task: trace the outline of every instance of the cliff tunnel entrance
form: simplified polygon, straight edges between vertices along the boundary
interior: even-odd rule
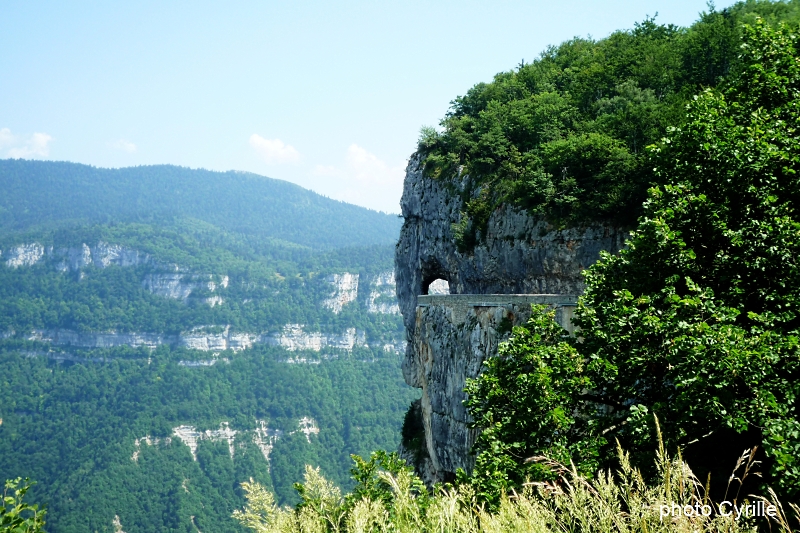
[[[421,295],[450,295],[450,290],[449,283],[447,280],[440,277],[436,277],[432,279],[427,279],[423,281],[421,289]]]

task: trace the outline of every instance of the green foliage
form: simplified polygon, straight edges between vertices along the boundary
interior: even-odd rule
[[[720,90],[706,89],[690,102],[684,122],[653,148],[655,175],[668,184],[652,189],[637,230],[617,257],[606,253],[586,273],[587,288],[576,315],[579,339],[560,339],[554,323],[539,312],[525,328],[518,329],[481,376],[470,383],[468,405],[482,434],[475,446],[477,454],[474,478],[480,494],[495,503],[501,492],[520,487],[526,479],[547,479],[548,474],[525,460],[544,455],[575,464],[580,473],[594,466],[591,461],[610,461],[613,451],[604,441],[616,437],[641,462],[652,454],[657,436],[650,414],[658,414],[667,446],[680,448],[690,463],[716,486],[724,486],[729,464],[743,448],[761,447],[770,475],[764,480],[792,498],[800,491],[800,342],[800,248],[800,189],[797,177],[800,166],[800,66],[797,34],[783,24],[773,28],[758,18],[745,28],[740,65]]]
[[[361,500],[367,500],[380,503],[386,507],[391,505],[393,495],[390,481],[386,474],[397,477],[404,473],[410,474],[413,470],[395,453],[387,453],[381,449],[371,453],[368,461],[357,455],[351,455],[354,465],[350,471],[351,477],[355,484],[353,491],[346,498],[347,507],[351,509]],[[412,477],[410,489],[421,498],[420,503],[424,503],[424,497],[427,493],[424,485],[418,478]]]
[[[800,365],[797,310],[800,303],[800,217],[797,173],[800,168],[800,137],[796,128],[800,114],[800,72],[797,35],[784,25],[774,30],[760,20],[746,29],[740,69],[721,90],[705,90],[691,102],[683,127],[674,130],[654,149],[658,174],[671,184],[652,190],[638,229],[633,233],[628,248],[615,257],[607,255],[587,272],[587,292],[578,314],[584,342],[578,349],[590,359],[589,370],[599,394],[610,407],[605,425],[622,425],[618,437],[632,446],[652,443],[653,435],[632,416],[631,407],[642,406],[660,416],[668,444],[702,448],[705,439],[717,433],[726,437],[715,445],[714,454],[734,454],[752,439],[763,446],[772,466],[773,481],[789,494],[800,491],[800,415],[798,408]]]
[[[38,504],[31,505],[23,501],[25,496],[32,484],[28,479],[17,478],[5,482],[4,490],[0,502],[0,533],[40,533],[45,523],[45,510],[39,508]]]
[[[547,466],[532,459],[543,456],[565,463],[575,462],[580,472],[589,476],[598,468],[598,449],[605,441],[601,438],[579,438],[591,431],[593,422],[574,417],[575,410],[582,400],[582,393],[592,385],[586,375],[582,356],[564,337],[564,330],[554,321],[554,312],[541,305],[533,305],[531,318],[526,325],[515,327],[510,341],[500,346],[498,355],[487,360],[482,375],[467,381],[466,391],[469,396],[465,403],[474,420],[473,427],[483,429],[473,448],[477,460],[470,482],[480,496],[497,505],[502,493],[509,493],[529,480],[540,481],[552,479],[553,475]]]
[[[426,177],[443,180],[462,192],[462,218],[453,228],[461,251],[470,250],[485,234],[488,218],[501,204],[512,204],[561,226],[602,221],[624,226],[634,226],[649,185],[663,180],[653,173],[646,146],[658,141],[670,126],[681,122],[685,105],[700,88],[716,86],[738,63],[741,23],[763,13],[771,22],[800,20],[800,1],[785,2],[747,1],[721,11],[711,10],[689,29],[657,24],[650,18],[628,31],[619,31],[600,41],[577,38],[546,50],[538,59],[513,71],[498,74],[491,83],[480,83],[454,101],[450,111],[441,123],[442,132],[426,127],[421,133],[418,150]]]
[[[198,288],[194,288],[188,303],[150,293],[142,284],[148,276],[169,273],[166,267],[152,264],[133,267],[110,266],[106,268],[87,267],[80,273],[61,273],[48,260],[32,267],[12,268],[0,263],[0,332],[17,331],[23,336],[34,329],[69,329],[83,332],[100,331],[174,333],[208,325],[231,325],[235,330],[260,333],[279,330],[285,323],[302,323],[318,330],[339,332],[351,326],[366,331],[369,339],[377,342],[399,337],[402,326],[399,316],[368,313],[364,304],[346,306],[338,315],[318,304],[331,294],[331,286],[325,279],[328,272],[339,270],[334,267],[337,261],[347,269],[368,275],[391,269],[392,251],[390,247],[376,247],[368,251],[360,250],[360,258],[354,252],[348,262],[327,253],[310,255],[302,261],[287,263],[264,259],[247,261],[234,255],[227,262],[217,261],[217,272],[224,272],[230,279],[229,287],[219,286],[220,274],[216,274],[217,287],[214,293],[225,301],[212,307],[198,300],[211,295],[199,285],[210,280],[196,273]],[[226,249],[206,245],[203,253],[225,257]],[[365,260],[365,267],[355,262],[359,259]]]
[[[28,475],[41,481],[29,494],[48,505],[48,529],[57,532],[111,531],[111,520],[118,515],[125,531],[185,530],[192,515],[200,531],[237,531],[229,513],[244,502],[239,483],[250,478],[269,488],[281,504],[298,502],[292,484],[303,475],[304,464],[321,465],[324,476],[349,489],[350,454],[368,455],[373,449],[397,447],[405,407],[417,394],[403,383],[396,357],[365,362],[343,357],[316,365],[292,365],[282,362],[290,355],[281,349],[261,346],[238,354],[224,354],[231,362],[196,368],[177,364],[187,358],[186,350],[159,349],[122,358],[115,351],[102,352],[108,363],[56,361],[12,352],[0,353],[0,476]],[[188,448],[171,433],[179,425],[192,425],[200,431],[217,429],[224,420],[237,432],[232,459],[226,442],[200,441],[193,461]],[[283,431],[271,450],[269,464],[251,439],[260,419],[271,429]],[[308,437],[297,431],[300,417],[312,417],[321,431]],[[159,440],[158,444],[134,443],[146,436]]]
[[[401,381],[397,356],[378,347],[401,338],[401,317],[367,312],[367,289],[337,314],[319,304],[333,292],[327,275],[346,271],[360,274],[362,283],[393,267],[392,243],[399,223],[391,217],[325,199],[289,184],[250,175],[157,167],[110,171],[69,164],[0,160],[0,173],[9,192],[0,199],[4,212],[0,216],[0,377],[0,478],[28,475],[40,481],[30,494],[49,505],[48,528],[58,532],[112,531],[115,515],[125,531],[241,531],[229,514],[244,501],[240,482],[251,478],[272,490],[281,504],[298,501],[292,486],[308,463],[321,465],[324,475],[348,487],[349,454],[396,447],[405,406],[418,395]],[[322,352],[292,352],[262,344],[241,352],[210,353],[172,346],[179,332],[270,334],[289,323],[303,324],[309,332],[341,333],[350,327],[365,331],[368,346]],[[33,330],[158,334],[168,343],[155,349],[127,347],[89,349],[28,340]],[[135,266],[88,266],[65,272],[60,264],[67,250],[103,242],[146,254],[151,259]],[[172,430],[186,424],[201,431],[218,429],[224,421],[236,432],[233,458],[226,442],[200,441],[194,459]],[[151,293],[144,282],[151,276],[176,274],[195,286],[185,302]],[[14,268],[6,264],[9,248],[33,241],[51,250],[36,265]],[[272,444],[268,462],[253,441],[253,433],[263,422],[281,435]],[[297,423],[304,416],[315,420],[320,434],[303,435]],[[224,301],[212,307],[201,300],[213,295]],[[290,358],[306,359],[315,364],[288,364]]]
[[[420,466],[424,458],[428,456],[420,401],[414,401],[409,407],[404,418],[401,435],[401,446],[413,454],[415,467]]]

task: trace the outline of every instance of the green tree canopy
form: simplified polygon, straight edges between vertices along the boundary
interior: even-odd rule
[[[774,481],[788,495],[800,490],[800,351],[798,347],[800,291],[800,181],[797,174],[800,169],[800,64],[797,35],[785,26],[774,28],[759,20],[745,30],[739,68],[719,90],[705,89],[688,104],[685,122],[654,147],[655,172],[666,185],[652,189],[638,227],[619,256],[606,255],[587,272],[587,290],[578,310],[579,339],[572,343],[587,365],[575,365],[574,389],[555,380],[561,362],[547,360],[546,344],[528,348],[539,341],[525,332],[516,335],[501,356],[516,362],[491,362],[482,383],[503,378],[503,368],[523,365],[526,358],[548,366],[521,371],[516,383],[503,384],[513,405],[493,414],[494,427],[489,434],[505,432],[504,445],[526,441],[535,444],[522,454],[506,454],[515,473],[526,456],[546,452],[561,439],[567,439],[563,447],[582,449],[576,460],[617,437],[626,448],[647,454],[657,448],[651,413],[659,417],[667,444],[704,460],[706,470],[727,476],[737,455],[755,443],[763,446]],[[535,439],[541,425],[552,420],[551,397],[565,397],[568,427],[558,428],[549,444]],[[484,428],[495,390],[473,385],[473,409]],[[539,391],[514,401],[514,394],[526,388],[524,376],[541,376]],[[507,418],[528,402],[530,417]],[[594,420],[588,431],[576,431],[584,419]],[[507,453],[499,448],[485,453]],[[729,460],[716,466],[714,459]]]
[[[800,168],[800,66],[798,62],[798,36],[783,25],[775,30],[760,20],[746,29],[741,68],[722,91],[705,90],[690,103],[684,127],[673,129],[655,150],[657,172],[669,185],[653,189],[638,228],[619,257],[607,256],[588,272],[588,288],[581,312],[584,343],[581,350],[589,356],[596,389],[616,408],[609,416],[615,420],[628,415],[619,406],[642,405],[659,414],[671,442],[688,446],[727,429],[739,435],[756,433],[773,464],[778,484],[800,489],[800,419],[798,410],[800,359],[797,347],[800,295],[800,181],[797,173]],[[742,449],[749,441],[736,437],[723,445]]]
[[[742,23],[760,16],[773,23],[800,19],[800,1],[778,2],[751,0],[717,12],[713,7],[688,29],[659,24],[649,18],[629,30],[615,32],[603,40],[576,38],[545,50],[538,59],[511,71],[498,74],[491,83],[479,83],[462,96],[455,99],[439,130],[423,128],[418,149],[426,176],[445,181],[461,192],[463,208],[456,235],[462,250],[468,250],[484,235],[489,217],[500,204],[510,204],[562,226],[601,221],[634,228],[649,187],[663,181],[654,173],[646,146],[659,141],[669,126],[681,123],[686,103],[703,88],[716,87],[738,65]]]

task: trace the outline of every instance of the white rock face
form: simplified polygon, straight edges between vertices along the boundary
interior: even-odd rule
[[[268,463],[268,470],[271,470],[270,455],[275,443],[282,435],[283,431],[268,428],[266,420],[257,420],[257,426],[253,433],[253,442],[259,449]]]
[[[294,357],[290,357],[283,361],[288,364],[302,364],[317,365],[321,364],[321,360],[317,359],[299,356]]]
[[[228,333],[227,338],[228,344],[228,348],[236,352],[247,349],[258,343],[263,342],[262,336],[250,333]]]
[[[395,276],[394,271],[387,271],[377,276],[372,284],[372,289],[368,298],[367,309],[369,313],[399,314],[400,312],[395,293]]]
[[[24,266],[31,266],[39,262],[45,256],[45,250],[44,246],[38,243],[29,243],[20,245],[13,247],[6,252],[7,257],[6,265],[12,268],[16,268]]]
[[[388,343],[383,344],[382,348],[386,351],[393,352],[399,355],[403,355],[406,353],[407,345],[408,343],[404,340],[395,340],[394,342]]]
[[[226,358],[220,358],[216,357],[219,354],[215,352],[214,357],[215,358],[203,360],[180,360],[177,365],[192,368],[205,367],[209,367],[213,366],[218,363],[230,363],[230,359]]]
[[[250,431],[241,432],[231,429],[228,422],[222,422],[219,429],[200,432],[194,426],[182,425],[173,429],[173,435],[189,447],[193,458],[196,462],[196,450],[200,441],[219,442],[227,442],[230,456],[233,460],[234,452],[234,443],[237,434],[252,434],[251,442],[258,447],[270,467],[270,456],[275,444],[284,435],[281,430],[269,428],[266,420],[256,420],[256,428]],[[319,434],[319,429],[315,421],[307,416],[299,421],[300,431],[306,434],[306,439],[310,442],[310,434]],[[137,459],[140,442],[152,443],[144,440],[150,437],[135,440],[136,451],[134,453]],[[244,442],[240,442],[239,448],[247,447]],[[170,439],[164,439],[165,444],[169,444]],[[154,444],[158,444],[157,438]]]
[[[224,301],[224,299],[220,296],[217,295],[206,298],[205,297],[202,301],[206,304],[213,308],[217,305],[221,305]]]
[[[119,515],[115,515],[113,521],[112,519],[112,524],[114,528],[115,533],[125,533],[123,529],[121,523]]]
[[[330,309],[337,314],[342,311],[342,307],[348,303],[356,300],[358,292],[359,274],[346,273],[340,274],[333,274],[325,279],[333,285],[334,291],[331,297],[322,302],[323,306]]]
[[[45,247],[37,242],[18,245],[6,251],[6,265],[13,268],[36,265],[46,257],[53,263],[56,269],[62,272],[77,272],[84,268],[92,265],[98,268],[106,268],[112,265],[123,267],[132,267],[145,264],[153,265],[163,272],[147,274],[141,284],[152,293],[164,297],[187,301],[195,289],[206,288],[211,292],[228,287],[230,281],[227,275],[219,277],[219,282],[215,282],[212,275],[198,275],[182,271],[178,266],[156,263],[149,254],[120,245],[99,241],[96,245],[91,247],[85,243],[75,247],[61,248]],[[224,303],[224,299],[220,294],[200,299],[202,302],[212,307]]]
[[[173,429],[173,434],[185,444],[189,447],[193,458],[196,462],[196,452],[199,441],[206,440],[212,442],[227,442],[231,459],[233,459],[234,451],[234,442],[237,431],[230,429],[228,422],[221,422],[219,430],[207,430],[203,432],[197,431],[195,427],[186,425],[179,426]]]
[[[306,332],[303,324],[287,324],[280,333],[273,334],[265,339],[267,343],[276,346],[280,346],[290,351],[303,350],[319,351],[325,348],[336,348],[350,351],[356,346],[362,346],[366,344],[365,332],[354,328],[347,328],[344,333],[338,334],[315,332]]]
[[[149,255],[139,251],[114,244],[110,244],[100,240],[95,246],[91,247],[85,243],[77,247],[61,248],[47,248],[47,254],[51,259],[58,261],[55,268],[63,272],[77,271],[85,267],[93,265],[99,268],[106,268],[112,265],[124,267],[130,267],[154,262]]]
[[[134,462],[138,462],[138,458],[140,454],[141,447],[142,445],[153,446],[157,446],[163,443],[165,445],[169,445],[172,439],[169,437],[162,439],[152,437],[148,435],[147,436],[140,438],[134,440],[135,449],[133,453],[131,458]]]
[[[141,264],[150,263],[151,259],[149,255],[139,251],[121,246],[100,241],[95,247],[91,248],[91,254],[94,265],[103,268],[113,265],[124,267],[136,266]],[[87,248],[86,243],[82,247]]]
[[[52,250],[51,253],[54,256],[62,256],[61,261],[55,266],[58,270],[63,272],[80,270],[82,268],[91,264],[91,250],[88,245],[83,244],[79,247]]]
[[[193,458],[196,462],[196,451],[198,442],[202,439],[202,434],[196,430],[195,426],[182,425],[173,429],[173,434],[176,437],[189,447]]]
[[[194,290],[204,288],[214,293],[219,287],[228,287],[228,276],[223,276],[223,281],[219,285],[211,279],[213,275],[197,275],[179,271],[176,266],[176,271],[153,273],[146,275],[142,282],[142,286],[150,292],[156,295],[167,298],[188,301]],[[224,303],[224,297],[217,295],[200,299],[201,302],[213,307]]]
[[[228,348],[228,339],[230,326],[225,326],[224,331],[220,333],[203,333],[202,328],[198,328],[190,332],[181,334],[180,343],[183,347],[205,351],[221,351]]]
[[[176,336],[146,333],[126,333],[104,332],[81,333],[71,330],[58,329],[54,330],[34,330],[27,336],[28,340],[43,342],[48,342],[55,345],[64,346],[72,346],[84,348],[111,348],[119,346],[128,346],[135,347],[144,346],[150,348],[154,348],[162,344],[177,344],[178,340]]]
[[[308,442],[310,443],[310,434],[318,435],[320,431],[315,420],[309,417],[303,417],[298,421],[299,427],[298,431],[304,434]]]
[[[320,351],[327,348],[334,348],[350,351],[356,346],[366,346],[366,336],[364,331],[349,327],[342,333],[305,332],[303,324],[287,324],[281,332],[268,335],[244,332],[232,332],[229,325],[224,326],[223,331],[216,333],[210,333],[203,330],[214,326],[202,327],[176,335],[157,334],[153,333],[81,332],[66,329],[34,330],[24,338],[28,340],[51,343],[60,346],[69,346],[83,348],[112,348],[122,346],[155,348],[160,345],[180,346],[200,351],[219,352],[226,350],[240,352],[260,343],[283,347],[290,351],[303,350]],[[2,338],[14,336],[15,332],[11,331],[0,334]],[[188,363],[184,366],[210,366],[213,362],[206,365],[194,365]]]
[[[184,273],[173,272],[171,273],[160,273],[148,274],[142,282],[142,286],[152,293],[163,297],[182,300],[188,299],[192,291],[199,285],[190,283],[184,282]]]
[[[237,333],[231,333],[229,325],[226,325],[221,333],[206,333],[201,330],[204,328],[198,328],[190,332],[180,334],[180,345],[191,349],[195,349],[205,351],[221,351],[229,349],[235,352],[241,351],[251,347],[255,344],[261,341],[261,336],[256,334],[239,332]]]

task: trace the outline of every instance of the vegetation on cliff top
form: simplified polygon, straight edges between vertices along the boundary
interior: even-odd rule
[[[603,221],[625,227],[634,227],[649,186],[664,182],[654,171],[646,147],[662,139],[669,127],[682,123],[686,103],[703,88],[714,87],[740,67],[741,26],[759,16],[768,21],[800,21],[800,1],[773,2],[764,0],[749,0],[720,11],[712,9],[689,28],[657,24],[654,18],[646,20],[628,31],[619,31],[601,40],[577,38],[547,49],[536,61],[497,75],[491,83],[480,83],[452,102],[451,110],[441,122],[441,130],[423,128],[418,149],[426,177],[452,182],[454,190],[462,188],[463,214],[455,229],[461,249],[470,249],[482,236],[491,213],[501,204],[510,204],[549,219],[558,226]]]

